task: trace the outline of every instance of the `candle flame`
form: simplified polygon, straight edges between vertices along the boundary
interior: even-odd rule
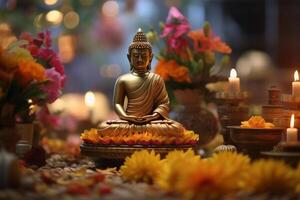
[[[233,67],[230,72],[230,78],[236,78],[237,77],[237,73],[235,69]]]
[[[294,114],[292,114],[290,122],[290,128],[294,128],[294,123],[295,119],[294,118]]]
[[[85,104],[90,108],[92,108],[94,106],[95,102],[95,96],[93,92],[89,91],[85,94]]]
[[[299,81],[299,75],[297,69],[294,73],[294,81]]]

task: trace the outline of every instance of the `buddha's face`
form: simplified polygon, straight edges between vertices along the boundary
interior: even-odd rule
[[[132,49],[130,55],[129,54],[128,58],[132,66],[133,67],[138,70],[140,70],[147,69],[147,68],[150,63],[152,59],[153,55],[148,49]]]

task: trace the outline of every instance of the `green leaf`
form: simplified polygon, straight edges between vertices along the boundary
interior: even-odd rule
[[[13,52],[15,49],[20,47],[21,46],[29,44],[29,42],[25,40],[18,40],[16,41],[11,43],[7,48],[7,49],[9,52]]]

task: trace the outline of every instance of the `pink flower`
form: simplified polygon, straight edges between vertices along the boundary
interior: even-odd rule
[[[58,126],[59,128],[61,124],[61,120],[60,117],[54,115],[50,113],[47,107],[42,107],[37,113],[37,117],[40,122],[46,126],[49,127],[56,129]]]
[[[43,87],[43,91],[47,94],[47,101],[48,103],[52,103],[61,95],[61,91],[64,79],[64,76],[61,76],[61,74],[57,72],[54,68],[50,68],[52,69],[47,69],[45,73],[48,80],[47,84]]]
[[[167,38],[167,45],[172,48],[168,50],[172,50],[173,49],[176,53],[181,47],[182,49],[182,45],[186,46],[188,44],[187,39],[185,36],[188,31],[190,30],[190,26],[188,21],[187,18],[182,15],[176,7],[171,7],[164,27],[163,32],[161,35],[162,38]]]

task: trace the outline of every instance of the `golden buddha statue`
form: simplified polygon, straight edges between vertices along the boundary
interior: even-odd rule
[[[152,48],[145,35],[141,29],[139,29],[128,49],[128,55],[127,55],[131,68],[130,72],[119,77],[115,83],[113,104],[116,112],[120,118],[120,120],[112,120],[101,123],[98,130],[101,134],[114,136],[137,133],[150,133],[175,135],[182,134],[186,129],[178,122],[168,119],[169,105],[169,100],[163,79],[157,74],[150,72],[151,67],[151,62],[153,57]]]

